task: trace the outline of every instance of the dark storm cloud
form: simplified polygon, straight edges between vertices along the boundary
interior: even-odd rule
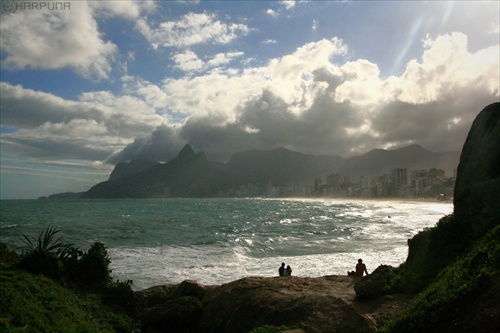
[[[147,159],[157,161],[167,161],[175,157],[183,146],[182,142],[178,140],[175,130],[165,125],[161,125],[155,129],[150,135],[137,137],[132,143],[128,145],[122,150],[109,156],[106,160],[106,162],[113,164],[123,161],[129,161],[133,159]]]

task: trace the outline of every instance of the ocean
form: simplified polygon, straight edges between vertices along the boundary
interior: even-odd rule
[[[353,270],[358,258],[362,258],[370,273],[381,264],[398,266],[405,260],[408,253],[407,240],[425,228],[434,226],[441,217],[452,212],[454,204],[447,202],[390,201],[319,199],[281,199],[248,198],[244,199],[124,199],[102,200],[4,200],[0,202],[0,242],[6,243],[10,249],[17,249],[23,245],[19,237],[21,232],[35,239],[47,226],[58,227],[65,243],[72,243],[86,251],[96,240],[104,243],[110,256],[113,279],[133,280],[133,289],[138,290],[161,284],[175,284],[191,278],[205,285],[226,283],[247,276],[276,276],[282,261],[293,268],[292,275],[312,277],[337,274],[344,275]]]

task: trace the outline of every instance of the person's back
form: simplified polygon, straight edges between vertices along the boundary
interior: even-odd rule
[[[362,259],[358,259],[358,264],[356,266],[356,270],[355,274],[356,276],[360,276],[362,277],[364,275],[365,271],[368,276],[367,268],[366,270],[366,266],[363,262],[362,264]]]
[[[279,276],[284,276],[285,274],[285,263],[282,263],[281,267],[279,269]]]

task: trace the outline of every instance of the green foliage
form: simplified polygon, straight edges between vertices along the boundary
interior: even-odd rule
[[[26,246],[22,247],[23,254],[28,255],[35,252],[40,253],[48,254],[55,253],[59,257],[63,258],[67,256],[69,249],[74,246],[71,244],[65,244],[61,242],[62,238],[63,237],[55,238],[56,234],[61,231],[53,227],[49,227],[43,231],[36,240],[34,243],[29,237],[22,233],[20,238]]]
[[[22,249],[22,253],[20,265],[21,268],[33,274],[42,274],[48,277],[55,279],[78,284],[78,285],[93,289],[101,289],[107,287],[112,283],[109,257],[103,243],[95,242],[88,251],[81,251],[72,244],[66,244],[62,242],[62,237],[55,237],[61,231],[52,227],[47,227],[34,241],[24,234],[20,238],[25,245]]]
[[[500,245],[498,241],[500,237],[500,226],[497,226],[486,235],[481,241],[477,242],[467,254],[460,257],[442,271],[434,282],[411,303],[408,307],[389,322],[380,332],[396,332],[400,333],[411,332],[472,332],[476,333],[493,331],[500,326],[500,320],[499,316],[500,308],[495,297],[489,297],[481,298],[482,293],[492,289],[491,295],[495,294],[494,290],[499,288],[498,281],[500,274]],[[483,306],[486,310],[482,311]]]
[[[61,231],[52,227],[48,227],[39,235],[37,239],[33,240],[24,234],[18,238],[25,244],[22,248],[22,259],[20,265],[22,268],[31,273],[38,274],[42,274],[55,279],[61,279],[64,273],[64,265],[63,261],[67,259],[73,251],[75,251],[73,244],[66,244],[62,242],[61,243],[62,237],[56,238],[56,234]]]
[[[431,241],[429,250],[432,256],[434,256],[437,260],[445,265],[452,260],[456,258],[457,255],[461,254],[472,241],[473,233],[469,223],[463,223],[454,217],[454,214],[450,214],[440,219],[434,228],[432,228]]]
[[[398,267],[390,276],[388,292],[399,292],[414,293],[422,291],[432,283],[443,269],[460,255],[467,247],[472,242],[471,238],[472,232],[468,224],[459,223],[452,213],[440,219],[435,227],[425,229],[413,238],[414,246],[423,248],[418,254]],[[424,245],[428,241],[428,248]]]
[[[0,273],[0,332],[134,332],[137,325],[135,321],[137,310],[135,294],[131,289],[132,281],[113,282],[110,275],[110,260],[104,245],[99,242],[94,243],[88,251],[82,251],[70,244],[63,243],[61,237],[55,238],[59,230],[49,227],[33,240],[23,234],[21,238],[24,243],[18,266],[24,271],[5,270],[16,265],[4,266],[8,258],[15,258],[4,244],[0,244],[0,258],[2,263]],[[71,288],[63,288],[63,284]]]
[[[280,332],[293,329],[293,327],[283,326],[285,325],[277,326],[268,325],[265,325],[258,327],[250,331],[249,333],[280,333]]]
[[[108,285],[111,281],[110,275],[111,271],[109,268],[110,261],[105,245],[99,242],[95,242],[88,251],[83,254],[77,265],[77,275],[76,277],[78,282],[85,286],[98,288],[102,288]]]
[[[137,332],[138,323],[124,313],[110,308],[102,303],[98,294],[79,292],[71,289],[65,288],[58,283],[42,275],[32,275],[21,270],[7,269],[0,269],[0,332],[18,333],[23,332],[51,333],[56,332],[62,333],[89,332],[103,333],[112,332]]]
[[[117,280],[105,288],[102,292],[102,299],[103,303],[114,309],[125,312],[131,316],[137,316],[138,311],[137,307],[139,303],[136,294],[132,290],[131,286],[134,282],[131,280],[124,281],[124,282]]]
[[[15,251],[10,251],[7,246],[6,244],[0,242],[0,268],[10,267],[19,264],[21,257],[14,252]]]

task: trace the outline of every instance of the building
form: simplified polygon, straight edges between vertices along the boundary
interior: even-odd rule
[[[404,189],[406,188],[407,184],[407,169],[403,168],[395,168],[391,170],[392,186],[392,193],[397,196],[404,195]]]

